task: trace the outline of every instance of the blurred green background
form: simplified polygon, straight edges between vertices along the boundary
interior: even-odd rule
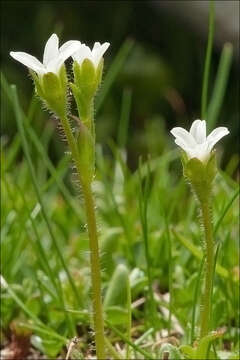
[[[160,6],[161,2],[141,1],[2,1],[1,9],[2,23],[2,44],[1,48],[2,70],[8,81],[17,85],[23,107],[27,110],[33,91],[32,82],[25,67],[10,58],[9,51],[25,51],[37,57],[41,60],[45,43],[52,33],[56,31],[62,43],[73,38],[92,46],[95,41],[108,41],[112,44],[105,56],[105,75],[123,43],[129,39],[133,40],[128,56],[121,69],[97,116],[97,140],[102,143],[108,143],[110,139],[117,140],[118,127],[124,90],[128,89],[132,95],[131,110],[127,144],[128,152],[128,160],[131,167],[135,168],[139,154],[160,154],[167,144],[174,146],[173,140],[169,134],[169,130],[176,125],[188,128],[193,120],[200,117],[201,92],[204,62],[207,39],[208,19],[202,16],[202,28],[192,27],[182,14],[164,9]],[[237,151],[238,135],[238,82],[237,57],[235,53],[223,105],[216,124],[228,126],[232,134],[222,141],[225,146],[224,166]],[[15,118],[3,93],[2,98],[2,133],[6,144],[10,142],[16,132]],[[209,87],[209,96],[211,95],[221,52],[221,37],[219,42],[219,33],[223,39],[222,43],[228,40],[226,33],[222,35],[221,23],[217,22],[216,31],[218,42],[214,46]],[[34,118],[34,127],[40,135],[47,121],[55,122],[39,105]],[[51,157],[56,162],[62,155],[62,147],[60,137],[55,136],[51,141]],[[196,16],[192,8],[186,8],[185,16],[191,17]],[[173,10],[173,1],[164,1],[165,5]],[[186,2],[182,1],[182,7],[186,6]],[[208,2],[204,1],[205,7],[208,7]]]

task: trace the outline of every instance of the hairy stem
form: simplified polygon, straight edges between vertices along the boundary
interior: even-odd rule
[[[204,286],[204,290],[202,298],[201,312],[200,325],[200,338],[204,337],[209,333],[211,321],[211,300],[213,284],[214,268],[214,248],[213,229],[210,200],[209,199],[201,202],[201,206],[202,218],[205,236],[205,244],[204,248],[206,261],[205,265]]]
[[[67,117],[63,117],[61,121],[72,155],[74,161],[76,166],[79,179],[82,189],[85,203],[87,220],[90,248],[91,277],[92,285],[93,311],[93,315],[95,336],[95,340],[97,357],[99,360],[105,359],[104,330],[103,314],[102,310],[101,287],[101,274],[99,252],[97,235],[97,231],[94,199],[92,193],[91,186],[90,182],[83,181],[81,174],[82,173],[81,166],[79,159],[79,153],[78,148],[69,123]]]
[[[102,307],[101,290],[101,274],[99,252],[97,233],[94,199],[92,193],[91,184],[82,184],[82,188],[84,196],[85,202],[87,219],[89,239],[90,243],[90,251],[91,273],[92,286],[93,308],[93,315],[95,335],[97,358],[100,359],[105,359],[104,342],[104,327]]]

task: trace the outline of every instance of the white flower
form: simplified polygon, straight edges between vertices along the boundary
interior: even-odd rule
[[[52,34],[48,40],[45,46],[43,57],[43,64],[35,57],[24,52],[10,52],[10,54],[13,58],[29,68],[34,71],[40,76],[49,72],[58,73],[61,67],[65,60],[71,56],[81,45],[80,41],[73,40],[69,41],[64,44],[59,48],[59,40],[57,34]]]
[[[106,42],[105,43],[101,45],[99,42],[95,42],[95,43],[92,50],[87,46],[83,43],[80,48],[72,55],[73,59],[79,63],[81,66],[82,62],[86,59],[89,59],[94,64],[95,68],[97,68],[101,59],[106,51],[110,45],[110,43]]]
[[[230,133],[226,127],[219,127],[215,129],[206,137],[206,120],[195,120],[192,124],[189,132],[184,129],[180,127],[176,127],[171,130],[171,134],[175,136],[175,143],[183,149],[186,153],[189,159],[196,158],[203,162],[207,161],[214,146],[220,139]]]

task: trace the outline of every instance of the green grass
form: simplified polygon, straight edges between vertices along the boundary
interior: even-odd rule
[[[110,145],[111,156],[103,156],[102,146],[97,146],[97,172],[95,183],[103,266],[103,290],[105,294],[117,264],[122,263],[129,269],[132,303],[144,298],[143,306],[132,307],[132,320],[131,341],[125,332],[126,316],[126,303],[118,304],[115,315],[109,313],[106,323],[109,341],[113,345],[121,339],[123,347],[130,347],[132,356],[157,358],[159,349],[154,346],[156,333],[165,329],[172,333],[180,326],[184,332],[179,342],[186,344],[188,330],[197,298],[196,287],[202,253],[200,244],[201,232],[197,220],[198,216],[195,201],[181,176],[176,152],[172,152],[170,145],[160,157],[141,162],[141,183],[146,187],[140,192],[138,173],[133,172],[129,169],[125,158],[114,143]],[[6,329],[13,320],[21,327],[28,328],[41,339],[41,350],[52,358],[62,351],[63,344],[75,334],[77,324],[87,328],[90,318],[83,315],[89,307],[89,276],[88,241],[84,227],[85,220],[83,208],[78,209],[78,201],[75,191],[69,187],[70,170],[68,161],[53,165],[43,140],[37,136],[27,117],[19,107],[14,89],[10,102],[19,124],[19,132],[10,144],[2,149],[2,263],[2,274],[9,285],[6,289],[2,288],[2,329]],[[233,352],[238,347],[238,329],[238,303],[236,294],[238,283],[234,276],[238,262],[237,258],[238,248],[238,186],[234,179],[229,180],[228,175],[219,173],[215,181],[214,214],[216,241],[221,244],[218,256],[213,297],[214,328],[228,327],[223,339],[216,344],[216,351],[222,350],[227,340]],[[81,352],[85,352],[92,338],[86,331],[83,337]],[[48,173],[46,177],[37,177],[36,165],[41,162],[41,171]],[[196,305],[193,322],[198,327],[199,311]],[[152,322],[149,309],[157,312],[151,333]],[[171,304],[164,299],[163,294],[171,292]],[[149,293],[149,280],[155,284]],[[138,345],[138,340],[146,333],[146,337]],[[11,93],[11,89],[6,82],[6,89]],[[196,339],[196,328],[191,338]],[[171,310],[169,317],[164,310]],[[37,346],[32,335],[32,342]],[[169,270],[171,275],[169,284]]]

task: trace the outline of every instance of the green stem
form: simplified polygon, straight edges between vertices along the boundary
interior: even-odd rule
[[[69,146],[72,154],[72,157],[76,164],[77,167],[78,165],[78,150],[76,142],[70,125],[67,116],[62,116],[61,119],[61,123]]]
[[[85,203],[87,220],[90,248],[91,277],[92,286],[93,308],[93,314],[95,337],[96,351],[98,359],[105,359],[104,328],[102,305],[101,292],[101,273],[99,253],[97,234],[96,218],[95,213],[95,206],[91,188],[91,183],[88,183],[82,179],[81,172],[81,165],[79,159],[79,154],[77,145],[74,137],[72,131],[71,127],[68,120],[66,116],[61,118],[62,125],[70,148],[72,153],[72,156],[75,162],[80,183],[81,183]]]
[[[209,202],[211,200],[207,199],[201,202],[202,218],[205,236],[205,251],[206,261],[205,266],[204,293],[203,293],[201,309],[200,330],[200,338],[202,338],[208,334],[210,329],[211,317],[211,298],[213,285],[214,269],[214,246],[213,231],[213,227],[211,213],[211,206]]]
[[[194,342],[195,334],[195,326],[196,308],[199,291],[201,280],[201,278],[205,261],[205,257],[203,257],[201,261],[200,267],[198,273],[196,281],[196,285],[194,291],[193,308],[192,312],[191,331],[191,344],[195,343]]]
[[[101,274],[99,252],[95,212],[95,206],[90,184],[82,184],[82,188],[84,196],[86,209],[87,220],[88,226],[88,230],[90,245],[90,251],[91,273],[92,288],[93,304],[93,315],[95,334],[96,347],[97,359],[105,359],[104,332],[104,327],[102,307],[101,290]]]

